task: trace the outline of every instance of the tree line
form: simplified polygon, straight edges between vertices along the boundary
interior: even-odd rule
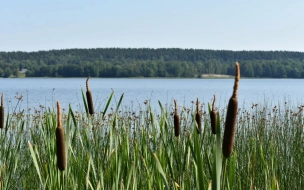
[[[158,49],[142,48],[97,48],[95,49],[74,49],[56,50],[32,52],[0,52],[0,77],[20,77],[20,69],[27,69],[25,76],[28,77],[85,77],[89,76],[94,77],[186,77],[191,78],[196,77],[200,77],[204,74],[211,74],[234,75],[235,61],[240,62],[241,73],[242,77],[292,78],[304,78],[304,52],[276,51],[239,51],[217,50],[182,49],[174,48],[162,48]]]

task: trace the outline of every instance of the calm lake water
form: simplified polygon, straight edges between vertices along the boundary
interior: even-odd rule
[[[91,78],[89,82],[93,97],[95,108],[100,111],[104,108],[107,99],[113,90],[115,95],[113,99],[113,108],[115,108],[114,102],[118,102],[121,95],[124,93],[122,107],[128,107],[134,110],[145,107],[144,101],[149,100],[153,109],[158,109],[158,100],[165,106],[169,106],[173,104],[173,99],[177,99],[179,106],[192,107],[192,102],[199,98],[200,102],[207,104],[212,101],[214,93],[218,99],[216,105],[221,108],[226,105],[232,93],[234,79],[137,79],[131,79],[127,78],[119,79]],[[59,100],[63,108],[68,108],[71,103],[73,110],[84,111],[81,90],[85,90],[85,86],[86,78],[0,78],[1,85],[0,92],[5,94],[5,109],[11,112],[15,108],[19,110],[26,109],[40,109],[40,106],[49,107],[54,107],[57,100]],[[277,105],[286,101],[296,106],[304,103],[304,80],[298,79],[241,79],[239,90],[239,107],[249,107],[254,103],[259,103],[271,105]],[[16,99],[22,95],[22,102]]]

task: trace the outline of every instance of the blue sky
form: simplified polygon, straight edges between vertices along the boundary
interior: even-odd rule
[[[56,49],[79,48],[117,47],[128,48],[183,48],[229,50],[276,50],[299,51],[304,52],[304,0],[298,0],[188,0],[98,0],[54,0],[50,1],[40,0],[0,0],[0,51],[34,51]]]

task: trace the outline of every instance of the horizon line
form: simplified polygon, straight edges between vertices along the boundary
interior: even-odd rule
[[[189,48],[171,47],[157,47],[159,48],[149,47],[102,47],[84,48],[80,48],[74,47],[76,48],[67,48],[59,49],[61,48],[55,49],[46,49],[27,51],[22,50],[6,51],[0,50],[1,53],[13,53],[20,52],[29,53],[44,52],[55,51],[74,50],[83,50],[102,49],[150,49],[154,50],[167,49],[171,49],[190,50],[196,50],[223,51],[240,52],[244,51],[245,52],[291,52],[304,53],[303,51],[287,50],[244,50],[246,49],[240,50],[222,49],[209,49]]]

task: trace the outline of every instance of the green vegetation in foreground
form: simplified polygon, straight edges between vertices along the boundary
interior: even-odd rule
[[[177,110],[180,117],[180,137],[174,137],[173,107],[164,108],[160,102],[159,108],[151,108],[149,103],[142,105],[142,109],[136,110],[122,106],[123,95],[115,106],[109,106],[113,103],[114,91],[105,105],[100,106],[104,108],[92,115],[75,111],[71,108],[63,113],[63,127],[65,131],[65,142],[67,157],[67,166],[63,172],[57,169],[56,146],[55,132],[57,125],[57,115],[56,110],[41,107],[30,115],[26,111],[6,113],[5,126],[1,131],[0,138],[0,189],[7,189],[154,189],[208,189],[213,179],[217,179],[223,189],[304,189],[304,161],[303,106],[291,107],[288,103],[281,105],[254,105],[248,110],[238,109],[234,147],[232,155],[227,159],[223,158],[217,142],[221,141],[227,108],[218,108],[218,130],[222,132],[212,135],[208,110],[206,104],[200,104],[203,130],[201,134],[197,134],[195,118],[196,106],[188,108],[181,106]],[[221,174],[214,175],[216,169],[222,170]],[[88,110],[84,97],[85,110]]]
[[[30,52],[0,52],[0,77],[24,77],[25,74],[18,72],[23,69],[27,69],[26,73],[26,77],[85,77],[89,76],[94,77],[169,77],[192,78],[198,78],[204,75],[233,75],[234,71],[234,62],[238,61],[242,62],[241,72],[243,77],[270,78],[304,78],[304,52],[278,51],[240,51],[218,50],[187,49],[171,48],[161,48],[157,49],[145,48],[97,48],[95,49],[72,49]]]

